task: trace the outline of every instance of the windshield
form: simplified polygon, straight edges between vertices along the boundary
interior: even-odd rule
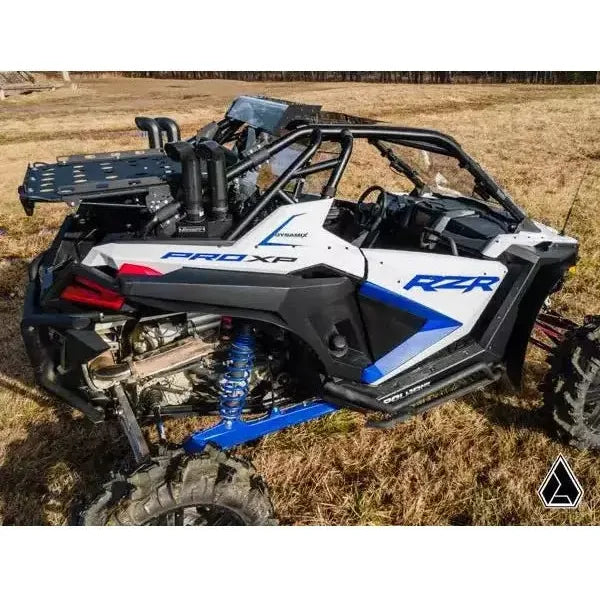
[[[396,156],[412,169],[418,177],[429,189],[432,193],[444,196],[474,198],[480,200],[484,199],[477,190],[476,180],[470,172],[460,166],[459,161],[454,157],[425,150],[398,144],[388,144]],[[486,197],[486,202],[497,203]]]

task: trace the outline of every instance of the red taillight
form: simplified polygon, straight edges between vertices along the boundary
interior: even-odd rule
[[[152,268],[146,266],[133,264],[129,263],[123,263],[120,267],[116,275],[125,275],[158,276],[162,275],[162,273]]]
[[[94,281],[80,276],[75,276],[74,282],[66,287],[60,295],[61,299],[82,304],[115,310],[120,310],[126,299],[116,292],[106,288]]]

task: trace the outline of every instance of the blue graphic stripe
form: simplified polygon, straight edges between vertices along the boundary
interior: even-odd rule
[[[257,246],[289,246],[294,247],[298,246],[297,244],[285,243],[274,242],[270,242],[271,239],[275,237],[278,233],[296,217],[301,216],[306,213],[299,213],[291,216],[272,232],[263,239]]]
[[[359,290],[360,294],[387,305],[407,312],[424,319],[425,322],[419,331],[376,361],[376,362],[363,370],[362,379],[363,383],[372,383],[396,369],[404,363],[416,356],[454,331],[462,325],[460,322],[417,302],[370,282],[365,282]]]

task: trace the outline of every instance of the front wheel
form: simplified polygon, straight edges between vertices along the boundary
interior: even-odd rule
[[[180,454],[173,457],[157,458],[152,464],[140,469],[127,478],[113,480],[105,486],[105,491],[81,513],[80,524],[85,525],[266,525],[276,524],[266,485],[249,463],[232,457],[212,447],[208,447],[204,453],[197,455]]]
[[[560,435],[572,445],[580,449],[589,449],[600,450],[600,317],[588,317],[584,325],[566,334],[564,341],[558,345],[549,359],[550,369],[542,386],[545,406],[551,414],[555,425]]]

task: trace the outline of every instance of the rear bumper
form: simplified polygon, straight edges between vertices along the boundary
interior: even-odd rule
[[[35,278],[27,285],[21,327],[21,332],[26,352],[32,367],[36,384],[81,412],[94,423],[102,422],[105,418],[104,411],[94,406],[82,395],[68,389],[61,385],[48,343],[43,342],[49,326],[57,329],[82,328],[89,323],[89,319],[70,315],[42,313],[37,305],[37,284]]]

